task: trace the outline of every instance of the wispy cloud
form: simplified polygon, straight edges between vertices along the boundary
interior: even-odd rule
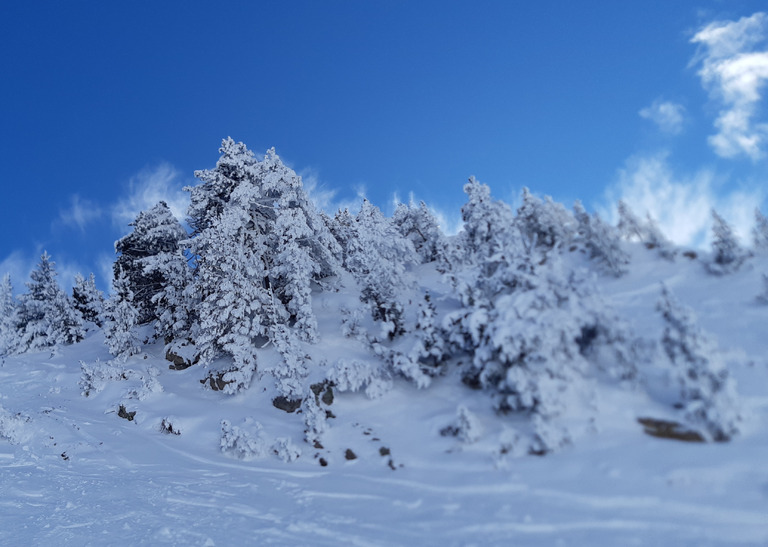
[[[76,228],[84,232],[87,225],[94,221],[99,219],[102,215],[102,209],[95,203],[87,199],[81,199],[79,195],[75,194],[70,197],[70,204],[68,208],[60,210],[58,219],[54,224],[59,223],[72,228]]]
[[[702,65],[698,73],[711,98],[719,104],[720,110],[715,122],[718,132],[709,137],[709,143],[718,155],[727,159],[744,155],[754,160],[762,159],[768,134],[768,124],[758,121],[759,108],[765,85],[768,80],[768,17],[766,13],[758,12],[751,16],[742,18],[737,21],[715,21],[700,29],[690,41],[700,47],[691,65]]]
[[[96,263],[96,267],[97,271],[95,272],[97,284],[101,290],[108,294],[112,292],[112,282],[114,274],[114,265],[115,259],[114,254],[101,253],[97,258]]]
[[[309,197],[318,208],[332,215],[339,208],[335,205],[338,203],[336,199],[337,191],[330,189],[322,183],[316,170],[308,168],[301,171],[300,175],[302,179],[303,186]]]
[[[605,196],[606,202],[602,207],[604,214],[616,221],[615,205],[621,198],[639,215],[649,214],[655,219],[666,236],[677,244],[701,248],[709,245],[711,220],[710,211],[714,208],[729,222],[745,244],[749,242],[748,236],[752,225],[754,208],[762,203],[765,193],[759,185],[745,185],[732,191],[724,191],[727,180],[708,169],[702,169],[691,175],[686,175],[675,172],[668,162],[668,154],[664,152],[649,156],[632,157],[619,172],[616,183],[608,189]]]
[[[680,134],[683,129],[685,118],[685,109],[683,105],[669,101],[664,101],[657,99],[649,106],[639,111],[640,116],[651,121],[657,125],[662,132],[673,135]]]
[[[184,220],[189,202],[188,194],[183,191],[183,184],[180,172],[174,167],[166,162],[154,168],[143,170],[128,181],[128,195],[117,202],[111,209],[113,223],[123,232],[129,231],[128,224],[135,220],[139,212],[149,209],[160,201],[165,201],[175,216],[180,220]]]

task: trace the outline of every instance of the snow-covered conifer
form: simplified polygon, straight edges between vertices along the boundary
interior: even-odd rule
[[[119,269],[118,274],[113,284],[113,293],[105,304],[104,319],[104,326],[105,344],[111,354],[124,360],[128,357],[139,353],[141,349],[136,329],[139,318],[139,313],[134,303],[134,297],[128,276]]]
[[[72,295],[75,309],[80,313],[84,321],[92,323],[99,327],[102,327],[102,317],[104,306],[104,297],[102,292],[97,289],[93,272],[87,279],[78,273],[75,277],[75,284],[72,290]]]
[[[17,329],[17,303],[13,291],[10,275],[6,273],[0,283],[0,356],[12,353],[16,348],[19,338],[19,333]]]
[[[762,214],[758,207],[755,210],[755,224],[752,231],[753,239],[753,247],[756,253],[768,254],[768,218]]]
[[[151,299],[162,290],[167,282],[164,273],[163,262],[171,260],[179,252],[180,242],[188,236],[165,202],[161,201],[149,210],[140,212],[131,224],[133,231],[116,242],[115,249],[119,255],[114,265],[115,280],[121,271],[127,277],[130,288],[134,296],[134,304],[139,312],[138,323],[144,324],[157,319],[157,312]]]
[[[354,227],[355,217],[346,208],[343,210],[338,210],[334,217],[330,219],[329,225],[329,229],[337,242],[341,250],[341,257],[342,265],[346,268],[347,256],[347,251],[350,241],[354,236]]]
[[[657,305],[657,310],[661,313],[665,323],[661,344],[673,367],[674,380],[679,384],[681,401],[686,419],[703,428],[714,441],[727,441],[738,432],[740,419],[738,400],[734,382],[713,340],[698,327],[693,311],[681,305],[667,287],[663,285],[661,297]]]
[[[317,323],[312,307],[312,281],[321,275],[320,264],[313,260],[310,247],[301,243],[312,239],[314,235],[305,220],[304,213],[301,209],[282,207],[278,209],[278,216],[275,223],[274,234],[277,243],[273,266],[271,272],[275,284],[271,291],[280,293],[286,309],[291,318],[296,335],[304,341],[313,342],[317,341]]]
[[[417,320],[414,330],[415,343],[409,355],[412,360],[421,364],[423,371],[428,374],[436,374],[445,357],[446,352],[444,335],[437,322],[437,311],[429,293],[425,293],[423,300],[420,304]]]
[[[707,270],[716,275],[721,275],[735,272],[749,256],[747,252],[739,244],[738,239],[730,225],[713,209],[711,212],[713,221],[712,230],[712,257],[707,263]]]
[[[649,249],[655,249],[660,256],[668,260],[674,259],[675,253],[674,245],[664,236],[654,219],[648,214],[647,218],[644,222],[638,217],[625,202],[620,200],[618,204],[619,221],[617,227],[619,233],[626,241],[636,241],[642,243]]]
[[[446,265],[441,268],[463,306],[468,309],[482,307],[497,294],[504,289],[507,282],[515,283],[515,276],[507,279],[502,275],[495,275],[499,272],[511,272],[510,264],[525,264],[525,259],[518,260],[519,255],[525,252],[530,243],[517,227],[515,218],[508,205],[491,197],[489,187],[471,178],[463,188],[468,197],[467,203],[462,207],[463,231],[449,241]],[[457,331],[453,328],[454,342]]]
[[[191,200],[189,215],[194,232],[189,244],[197,265],[195,287],[200,296],[198,345],[202,360],[209,363],[222,350],[243,362],[249,370],[255,366],[255,348],[271,337],[275,325],[285,323],[292,325],[288,334],[307,340],[315,340],[316,322],[311,307],[312,283],[336,274],[340,267],[341,249],[328,228],[328,222],[312,204],[295,172],[283,164],[272,148],[260,162],[244,145],[225,138],[215,169],[195,172],[200,184],[189,189]]]
[[[528,188],[524,187],[522,191],[522,203],[517,212],[516,220],[520,230],[526,237],[535,241],[537,245],[552,248],[558,243],[562,246],[567,246],[575,234],[576,228],[576,222],[572,215],[565,208],[562,204],[556,203],[548,196],[543,200],[532,194]]]
[[[422,263],[434,262],[440,260],[445,253],[445,237],[439,227],[436,219],[423,201],[417,205],[413,203],[407,204],[399,203],[392,217],[392,221],[398,229],[403,237],[411,241]]]
[[[155,319],[155,334],[166,343],[166,351],[178,355],[185,353],[184,348],[191,345],[195,337],[196,317],[196,306],[199,299],[193,286],[194,281],[192,269],[189,265],[188,258],[183,249],[179,248],[174,251],[162,251],[143,260],[145,275],[163,279],[161,285],[150,301]],[[194,360],[194,356],[188,355],[189,361]]]
[[[645,227],[646,231],[646,237],[645,244],[647,248],[656,250],[659,256],[667,260],[673,260],[678,251],[674,243],[669,240],[660,229],[656,221],[648,214]]]
[[[21,295],[18,309],[17,324],[21,332],[19,351],[33,351],[62,344],[71,344],[82,340],[84,334],[82,318],[56,280],[55,263],[50,260],[50,256],[45,251],[36,269],[31,272],[30,280],[27,284],[28,292]]]
[[[588,396],[583,374],[588,365],[578,341],[586,328],[595,328],[595,315],[589,295],[578,277],[566,271],[557,252],[536,245],[503,247],[478,267],[481,273],[472,284],[469,276],[465,285],[458,285],[463,308],[446,316],[443,323],[451,353],[469,353],[472,359],[470,366],[464,373],[465,383],[491,391],[499,410],[530,415],[532,432],[528,440],[528,452],[545,454],[569,442],[571,433],[561,423],[571,405]]]
[[[321,407],[319,402],[316,397],[310,395],[303,398],[301,407],[303,418],[305,425],[305,441],[311,445],[317,446],[321,445],[323,436],[328,427],[327,415],[325,409]]]
[[[441,435],[446,436],[454,436],[464,443],[473,443],[477,441],[481,438],[483,431],[482,425],[478,417],[473,413],[464,405],[459,405],[457,408],[455,421],[451,424],[441,430]]]
[[[240,209],[227,209],[216,224],[212,225],[192,241],[193,252],[198,253],[195,286],[201,298],[197,311],[199,318],[198,333],[196,342],[202,363],[209,363],[222,351],[234,356],[234,352],[253,354],[257,345],[262,345],[268,334],[269,318],[266,311],[271,304],[271,295],[263,286],[267,273],[263,259],[266,250],[264,240],[256,234],[240,230],[246,221]],[[257,343],[258,338],[263,338],[262,343]]]
[[[580,242],[591,258],[601,265],[606,272],[618,277],[624,275],[627,271],[630,256],[622,249],[618,231],[612,226],[603,222],[597,214],[589,215],[578,200],[574,205],[574,214],[578,223],[578,231]]]
[[[23,352],[28,350],[35,351],[53,345],[47,336],[46,312],[48,311],[57,291],[56,274],[49,255],[45,251],[36,269],[31,272],[30,281],[25,284],[29,291],[19,297],[19,302],[17,319],[20,336],[18,349]]]
[[[468,201],[461,208],[464,229],[459,235],[459,244],[465,255],[465,259],[472,263],[485,260],[510,247],[519,246],[520,235],[515,228],[515,218],[508,205],[491,197],[490,189],[487,185],[479,183],[473,176],[463,188],[468,197]]]
[[[645,242],[645,227],[643,223],[623,200],[619,200],[618,205],[618,210],[619,220],[617,225],[617,229],[623,238],[629,241]]]
[[[289,400],[300,400],[305,394],[304,380],[309,373],[308,363],[310,358],[303,350],[292,330],[286,323],[276,322],[270,329],[270,338],[275,348],[281,356],[281,362],[277,363],[268,371],[275,379],[278,392]]]
[[[405,332],[404,306],[400,299],[402,292],[412,286],[413,281],[406,269],[406,265],[415,263],[417,259],[412,243],[401,235],[391,221],[383,216],[378,208],[371,204],[365,199],[355,220],[354,233],[347,247],[347,267],[354,275],[361,287],[361,301],[370,305],[374,320],[381,321],[383,334],[391,339]]]
[[[72,301],[63,290],[59,290],[56,294],[53,302],[51,320],[48,326],[48,335],[50,340],[52,340],[54,345],[67,345],[76,343],[82,340],[85,335],[85,330],[82,316],[79,311],[75,308]]]
[[[390,373],[380,367],[366,361],[341,359],[328,370],[326,377],[339,392],[350,391],[354,392],[364,389],[365,393],[371,400],[381,396],[392,388],[392,379]]]
[[[475,346],[473,362],[474,373],[482,386],[491,387],[499,393],[498,405],[501,410],[530,413],[540,416],[542,426],[547,422],[559,419],[565,412],[570,398],[576,396],[584,386],[581,375],[586,368],[586,363],[579,350],[577,339],[581,335],[583,317],[578,296],[573,292],[553,255],[546,263],[529,274],[522,274],[515,289],[500,295],[489,309],[479,309],[475,312],[477,325],[473,333]],[[530,449],[536,452],[553,450],[570,441],[566,430],[561,437],[543,436],[537,429]]]

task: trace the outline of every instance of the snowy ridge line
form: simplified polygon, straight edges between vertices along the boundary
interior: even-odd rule
[[[767,306],[758,299],[768,267],[768,249],[741,247],[718,216],[712,253],[692,254],[667,243],[650,221],[636,219],[625,206],[615,227],[576,204],[572,210],[525,190],[517,210],[492,197],[489,187],[472,178],[465,187],[464,230],[452,236],[442,233],[425,204],[401,204],[390,219],[368,200],[355,212],[321,213],[306,195],[300,179],[272,150],[259,159],[241,143],[226,139],[215,168],[197,173],[199,184],[191,188],[190,234],[162,203],[140,214],[118,246],[114,292],[107,300],[82,276],[71,298],[56,284],[53,262],[45,254],[20,300],[0,283],[0,324],[0,401],[0,544],[81,544],[104,538],[104,543],[157,544],[459,545],[646,544],[658,545],[764,543],[768,538],[768,476],[763,459],[768,450]]]

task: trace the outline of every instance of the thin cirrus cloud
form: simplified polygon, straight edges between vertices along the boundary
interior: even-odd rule
[[[102,209],[90,200],[81,198],[76,194],[70,197],[70,204],[68,208],[60,210],[57,221],[65,226],[77,229],[85,233],[86,226],[102,217]]]
[[[189,202],[188,194],[184,191],[180,172],[174,167],[167,163],[163,163],[156,167],[144,169],[128,181],[128,195],[118,200],[111,210],[113,224],[122,232],[129,232],[129,224],[134,221],[139,213],[152,207],[161,201],[165,201],[172,212],[180,221],[184,219]]]
[[[656,124],[661,131],[668,134],[675,135],[680,134],[683,130],[685,119],[685,109],[683,105],[669,101],[664,101],[657,99],[649,106],[639,111],[639,115],[643,118],[651,121]]]
[[[626,203],[639,215],[650,215],[658,224],[663,233],[677,245],[705,248],[711,240],[711,212],[714,208],[730,223],[743,244],[747,245],[756,207],[760,205],[766,195],[759,185],[724,191],[724,180],[711,170],[702,169],[690,175],[676,172],[670,164],[667,151],[655,154],[630,158],[619,172],[616,183],[607,190],[605,196],[606,206],[601,207],[615,223],[616,217],[615,205],[620,199]]]
[[[759,121],[759,109],[768,78],[768,17],[766,13],[759,12],[749,17],[744,17],[736,21],[715,21],[705,26],[694,35],[690,42],[698,45],[698,51],[691,64],[700,66],[698,73],[704,87],[719,107],[719,112],[714,124],[718,132],[708,138],[709,144],[719,156],[726,158],[746,156],[755,161],[763,158],[768,137],[768,123]]]

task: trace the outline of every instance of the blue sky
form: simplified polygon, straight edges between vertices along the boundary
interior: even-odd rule
[[[744,234],[748,231],[754,206],[763,206],[768,186],[768,14],[764,2],[742,0],[581,2],[391,1],[223,2],[4,2],[0,10],[0,157],[3,167],[4,206],[0,221],[0,273],[9,271],[18,290],[45,248],[54,257],[65,285],[75,272],[95,272],[102,288],[113,257],[113,244],[137,212],[164,198],[184,215],[184,185],[194,184],[193,170],[213,167],[221,139],[230,135],[261,155],[269,146],[313,185],[328,207],[351,203],[361,193],[388,212],[394,197],[424,199],[455,229],[467,177],[474,174],[500,198],[513,202],[523,185],[570,205],[575,198],[608,216],[615,199],[624,198],[640,213],[651,212],[671,237],[684,244],[703,245],[710,207],[715,206]]]

